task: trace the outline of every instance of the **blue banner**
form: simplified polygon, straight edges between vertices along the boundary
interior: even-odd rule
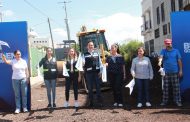
[[[14,110],[15,108],[15,101],[14,92],[12,86],[12,68],[11,66],[4,63],[1,58],[3,52],[8,60],[12,60],[14,57],[14,56],[13,52],[18,49],[20,50],[22,54],[22,58],[26,60],[28,63],[28,40],[27,27],[27,23],[25,22],[1,22],[0,25],[0,41],[8,44],[8,47],[5,43],[5,45],[1,44],[0,59],[0,69],[1,67],[0,74],[0,110]],[[30,109],[30,85],[28,85],[29,90],[28,91],[28,109]]]
[[[181,90],[183,95],[188,89],[189,92],[190,88],[190,67],[189,63],[190,59],[190,12],[175,12],[171,14],[171,24],[172,36],[173,44],[174,48],[180,49],[179,50],[182,56],[183,70],[183,78],[181,80]],[[190,97],[190,92],[188,94]]]

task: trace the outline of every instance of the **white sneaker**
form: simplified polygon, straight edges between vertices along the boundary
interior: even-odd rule
[[[138,103],[137,106],[139,108],[143,107],[142,106],[142,103]]]
[[[79,105],[78,101],[75,101],[74,105],[76,106],[74,107],[79,107]]]
[[[123,104],[118,104],[119,107],[123,107]]]
[[[118,104],[119,103],[115,103],[112,105],[116,107]]]
[[[182,107],[182,103],[180,102],[176,102],[176,104],[178,107]]]
[[[65,100],[64,106],[66,109],[69,105],[70,104],[66,101]]]
[[[23,112],[28,112],[28,109],[27,108],[23,108]]]
[[[16,109],[15,111],[15,115],[16,114],[20,113],[20,109]]]
[[[146,106],[148,107],[152,107],[151,106],[150,102],[146,102]]]

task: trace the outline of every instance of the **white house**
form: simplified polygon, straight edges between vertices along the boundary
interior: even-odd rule
[[[143,0],[141,1],[142,9],[142,14],[143,24],[141,27],[141,33],[144,37],[145,48],[150,55],[153,52],[159,53],[162,48],[163,48],[164,44],[164,42],[163,44],[165,38],[171,38],[170,16],[171,11],[172,12],[179,11],[185,11],[190,10],[190,0]]]
[[[35,37],[37,38],[31,38],[29,39],[30,43],[30,46],[33,47],[51,47],[51,39],[47,38],[41,38]]]

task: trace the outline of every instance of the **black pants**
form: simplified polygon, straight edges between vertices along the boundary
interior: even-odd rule
[[[120,74],[118,73],[108,72],[108,78],[111,84],[111,85],[113,92],[114,99],[114,103],[123,104],[122,88],[123,80],[123,74],[122,73]]]
[[[69,101],[69,94],[71,83],[73,84],[74,94],[75,101],[76,100],[78,100],[78,72],[76,73],[69,73],[69,77],[66,78],[65,91],[66,101]]]
[[[98,102],[101,102],[102,101],[101,97],[101,93],[100,86],[101,80],[98,75],[99,72],[86,72],[86,79],[88,83],[88,92],[89,90],[88,95],[89,99],[92,104],[93,100],[93,86],[95,83],[96,89],[96,94],[97,98],[96,96]]]

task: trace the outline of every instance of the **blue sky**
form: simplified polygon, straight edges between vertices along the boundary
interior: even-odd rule
[[[67,4],[67,8],[71,38],[77,40],[76,35],[82,25],[86,25],[88,30],[95,28],[104,29],[106,30],[106,38],[110,44],[115,43],[113,42],[118,42],[129,39],[135,39],[142,40],[142,36],[140,35],[140,31],[141,31],[140,27],[142,23],[141,14],[141,4],[140,0],[73,0]],[[48,16],[50,18],[53,34],[53,38],[57,43],[61,43],[61,41],[67,39],[65,21],[65,14],[63,6],[65,4],[60,4],[57,2],[62,2],[65,0],[0,0],[3,6],[0,9],[3,13],[3,21],[28,21],[28,28],[32,28],[36,32],[39,37],[50,37],[47,19]],[[27,2],[34,6],[37,10],[31,7]]]

